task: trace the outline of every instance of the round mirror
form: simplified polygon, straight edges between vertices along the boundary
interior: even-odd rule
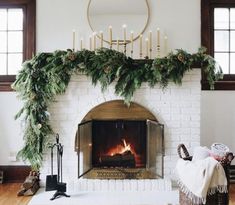
[[[109,28],[111,25],[112,29],[112,34],[113,42],[120,40],[121,43],[124,38],[124,28],[126,33],[126,39],[129,40],[131,39],[131,32],[133,32],[133,40],[138,39],[139,35],[143,33],[147,25],[149,18],[149,8],[147,0],[90,0],[88,7],[87,14],[89,23],[91,28],[93,32],[97,32],[97,35],[100,36],[100,32],[103,32],[103,36],[104,40],[109,41],[109,37],[110,33]]]

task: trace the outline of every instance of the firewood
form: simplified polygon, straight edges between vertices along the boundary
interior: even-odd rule
[[[128,151],[122,154],[116,154],[112,156],[108,155],[101,156],[100,159],[100,164],[101,166],[118,167],[118,166],[123,167],[135,167],[135,158],[133,154],[130,152]]]
[[[22,188],[18,191],[17,196],[23,196],[26,190],[23,188]]]
[[[22,185],[23,188],[28,189],[34,185],[32,184],[36,183],[34,182],[38,180],[38,178],[34,176],[30,176],[26,177],[26,178],[23,184]]]
[[[30,196],[35,194],[40,187],[39,184],[39,182],[38,181],[34,183],[33,186],[24,192],[24,196]]]
[[[23,184],[22,183],[21,188],[18,192],[17,195],[20,196],[29,196],[35,194],[36,192],[39,188],[39,174],[37,172],[33,172],[31,171],[29,175],[30,176],[27,176]]]

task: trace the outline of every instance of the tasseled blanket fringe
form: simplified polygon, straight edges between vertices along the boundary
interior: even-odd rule
[[[188,189],[179,179],[178,181],[177,181],[181,191],[191,200],[193,204],[206,204],[206,197],[199,197],[195,195],[189,190]],[[227,186],[223,186],[219,185],[221,186],[213,187],[209,188],[207,194],[208,195],[212,195],[216,193],[216,192],[223,193],[228,193],[228,191]]]

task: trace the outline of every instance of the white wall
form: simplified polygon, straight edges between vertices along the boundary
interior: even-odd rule
[[[87,18],[87,12],[88,0],[68,0],[70,1],[62,0],[37,0],[37,49],[39,52],[48,51],[53,51],[57,49],[64,49],[72,47],[72,30],[75,29],[79,32],[79,36],[88,37],[92,32],[89,26]],[[190,0],[192,1],[184,0],[149,0],[150,12],[150,21],[147,30],[155,31],[159,27],[163,33],[167,33],[169,40],[169,48],[183,48],[193,52],[200,46],[200,0]]]
[[[202,145],[211,146],[212,143],[217,142],[223,143],[229,146],[230,150],[235,151],[235,95],[235,91],[203,91],[201,98],[201,141]]]
[[[85,36],[89,36],[91,33],[86,16],[88,0],[37,0],[37,52],[49,52],[58,49],[72,48],[72,29],[79,29],[79,35]],[[150,21],[147,30],[153,30],[159,27],[162,32],[166,32],[169,38],[169,48],[183,48],[191,52],[195,52],[200,45],[200,0],[149,0],[150,8]],[[201,134],[202,142],[209,145],[211,142],[220,141],[228,144],[232,147],[234,135],[234,127],[235,121],[234,116],[234,105],[235,97],[233,97],[234,92],[225,92],[221,91],[215,92],[206,92],[202,91]],[[0,94],[0,164],[11,164],[7,157],[10,151],[14,151],[20,147],[22,142],[22,137],[20,129],[20,120],[15,122],[13,118],[14,115],[20,107],[20,102],[17,101],[15,93],[11,93],[5,92]]]
[[[21,164],[20,162],[12,162],[13,159],[16,154],[20,148],[23,144],[21,126],[21,122],[20,120],[16,121],[14,120],[14,116],[22,106],[22,102],[19,101],[16,97],[16,93],[8,92],[0,92],[0,165]],[[11,157],[13,158],[8,158]]]

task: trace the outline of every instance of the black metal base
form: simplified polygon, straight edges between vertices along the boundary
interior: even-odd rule
[[[68,196],[65,192],[57,191],[56,191],[52,198],[49,200],[53,200],[60,197],[60,196],[69,197],[71,196],[69,194]]]

